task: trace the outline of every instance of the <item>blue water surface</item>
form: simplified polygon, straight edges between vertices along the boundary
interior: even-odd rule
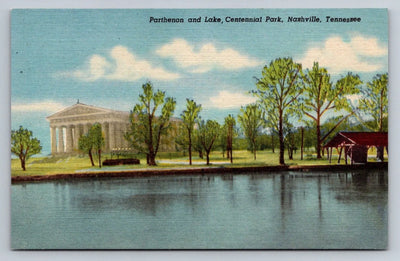
[[[365,171],[334,173],[301,173],[289,172],[279,173],[227,174],[198,176],[192,175],[182,176],[99,179],[12,184],[12,249],[19,249],[383,249],[387,247],[387,187],[387,171]]]

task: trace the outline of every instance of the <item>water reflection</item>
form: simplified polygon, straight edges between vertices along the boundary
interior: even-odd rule
[[[29,245],[44,248],[55,245],[61,239],[54,236],[54,231],[63,234],[63,242],[74,248],[88,247],[89,242],[95,242],[104,248],[307,248],[352,248],[385,247],[387,239],[387,192],[388,180],[386,171],[358,171],[332,174],[287,172],[272,174],[255,173],[251,174],[230,174],[195,176],[160,177],[66,181],[57,181],[45,183],[30,183],[12,186],[12,221],[13,247],[19,247],[22,241]],[[25,216],[31,217],[32,222],[25,222]],[[39,230],[41,238],[36,237]],[[111,241],[110,234],[115,235]]]

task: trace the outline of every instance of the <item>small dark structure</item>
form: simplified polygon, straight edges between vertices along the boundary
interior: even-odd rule
[[[339,132],[336,136],[329,141],[324,147],[327,151],[327,155],[330,163],[332,158],[332,149],[336,148],[339,154],[338,163],[340,163],[342,152],[344,150],[346,164],[348,164],[347,156],[351,158],[351,164],[363,163],[362,164],[367,163],[368,157],[368,149],[373,146],[377,148],[378,152],[380,149],[381,153],[380,160],[383,161],[383,156],[384,148],[388,149],[388,132]]]
[[[107,159],[104,161],[103,162],[103,166],[107,166],[124,165],[129,165],[140,164],[140,160],[138,159],[129,158],[127,159]]]

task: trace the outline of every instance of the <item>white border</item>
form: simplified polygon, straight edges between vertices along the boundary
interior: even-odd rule
[[[374,260],[400,260],[399,228],[400,220],[400,188],[399,173],[400,151],[400,137],[396,134],[400,126],[400,102],[396,99],[400,99],[400,83],[398,71],[400,70],[399,55],[400,38],[398,34],[400,25],[400,1],[392,0],[329,0],[305,0],[301,1],[291,0],[274,1],[270,0],[249,0],[245,1],[235,0],[224,0],[220,1],[212,0],[195,1],[189,0],[174,0],[170,1],[162,0],[112,0],[99,0],[95,1],[85,0],[44,0],[40,1],[26,0],[0,0],[0,142],[0,165],[1,169],[0,178],[0,260],[96,260],[129,260],[133,259],[144,260],[218,260],[223,258],[227,260],[285,260],[308,261],[325,259],[347,261],[361,260],[365,261]],[[390,153],[389,180],[389,250],[385,251],[10,251],[10,244],[10,103],[10,29],[9,24],[10,20],[9,11],[14,8],[389,8],[389,77],[390,81],[389,98],[390,107],[389,134]]]

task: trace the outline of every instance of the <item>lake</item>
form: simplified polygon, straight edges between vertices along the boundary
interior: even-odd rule
[[[387,171],[365,170],[336,173],[311,172],[307,173],[296,172],[240,174],[164,176],[133,178],[110,178],[13,184],[11,200],[11,244],[13,249],[383,249],[387,247],[388,183]]]

